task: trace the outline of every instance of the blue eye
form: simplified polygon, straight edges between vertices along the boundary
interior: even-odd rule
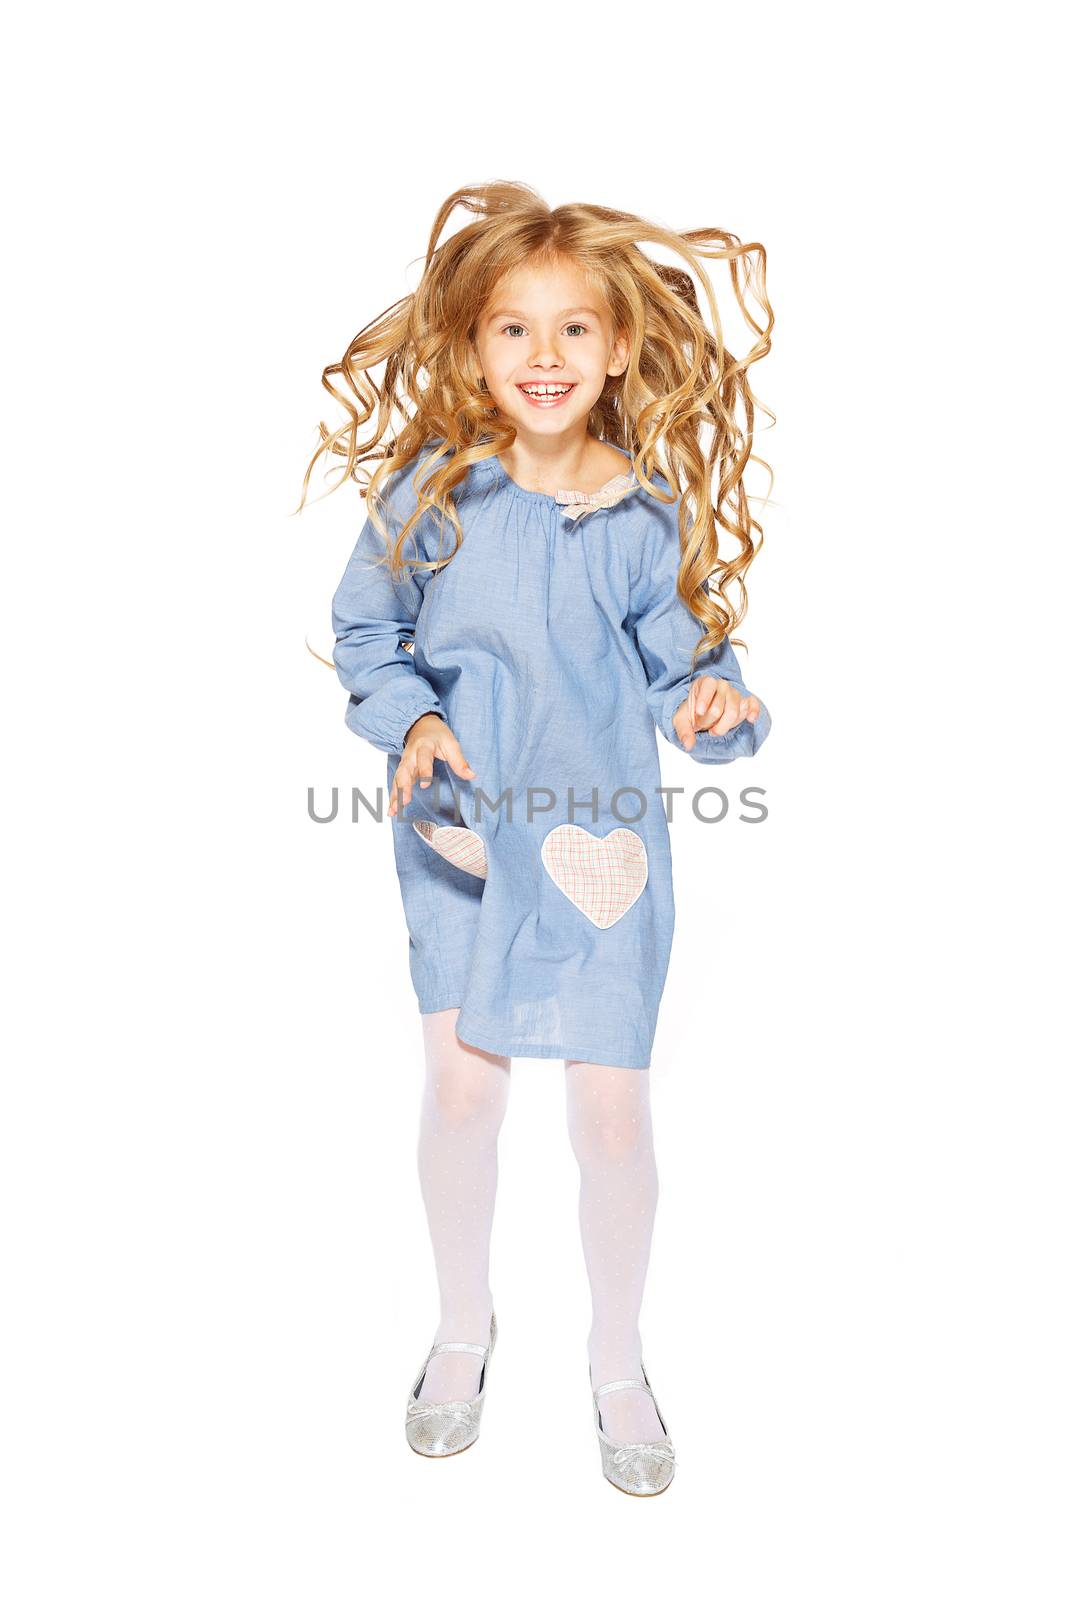
[[[506,336],[510,335],[513,330],[517,329],[520,334],[525,331],[521,324],[510,324],[504,326],[501,331]],[[583,334],[588,331],[584,324],[568,324],[566,330],[569,334],[572,329],[576,329]]]

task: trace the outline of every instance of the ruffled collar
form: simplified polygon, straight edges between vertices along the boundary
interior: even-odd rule
[[[602,509],[613,506],[640,487],[628,453],[620,450],[619,454],[630,463],[628,470],[618,473],[593,493],[575,489],[565,489],[551,493],[526,489],[513,481],[497,455],[491,455],[474,464],[471,472],[487,475],[494,480],[497,486],[515,498],[545,507],[559,507],[563,518],[573,526],[584,517]]]

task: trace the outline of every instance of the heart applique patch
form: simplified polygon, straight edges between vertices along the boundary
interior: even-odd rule
[[[566,897],[597,927],[606,929],[618,921],[636,902],[647,883],[648,865],[644,841],[631,828],[619,827],[603,838],[596,837],[579,825],[563,824],[551,830],[542,843],[541,857],[549,876]]]
[[[436,824],[428,820],[420,819],[411,823],[419,836],[428,846],[458,868],[482,879],[487,879],[487,859],[483,840],[472,830],[465,827]]]

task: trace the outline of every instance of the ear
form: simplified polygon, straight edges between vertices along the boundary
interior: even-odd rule
[[[468,353],[470,361],[474,368],[474,376],[477,383],[484,383],[484,374],[478,353],[477,324],[468,331]]]
[[[607,373],[613,376],[620,375],[625,370],[630,358],[630,348],[629,339],[623,331],[617,335],[613,343],[611,353],[607,367]]]

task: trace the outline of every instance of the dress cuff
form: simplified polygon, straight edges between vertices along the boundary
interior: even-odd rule
[[[673,716],[680,707],[675,707],[669,717],[665,717],[664,731],[670,743],[697,762],[709,764],[726,763],[742,757],[753,756],[758,750],[771,730],[771,717],[763,702],[756,723],[743,722],[727,733],[717,735],[701,729],[696,732],[694,746],[687,752],[673,725]]]
[[[430,712],[442,717],[443,709],[435,692],[425,680],[414,679],[409,683],[380,690],[363,700],[351,695],[345,718],[348,727],[379,749],[391,754],[402,754],[407,732],[418,718]]]

